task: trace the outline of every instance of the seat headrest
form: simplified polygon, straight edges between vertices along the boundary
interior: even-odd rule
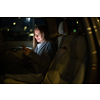
[[[68,33],[67,25],[65,21],[63,21],[59,24],[58,31],[59,34],[67,35]]]

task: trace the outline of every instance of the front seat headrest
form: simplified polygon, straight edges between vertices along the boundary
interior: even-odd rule
[[[68,33],[67,25],[65,21],[63,21],[59,24],[58,31],[59,34],[67,35]]]

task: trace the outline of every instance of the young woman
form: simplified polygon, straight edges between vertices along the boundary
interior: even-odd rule
[[[23,63],[21,67],[21,64],[17,66],[15,64],[12,68],[10,65],[10,69],[6,69],[7,72],[6,72],[5,76],[19,81],[27,83],[41,83],[52,60],[55,54],[56,50],[56,45],[52,42],[48,41],[48,34],[45,26],[43,25],[39,25],[41,26],[36,26],[34,29],[33,44],[33,50],[31,50],[25,47],[22,48],[23,52],[24,56],[23,54],[23,60],[24,58]],[[9,70],[11,71],[8,71]]]

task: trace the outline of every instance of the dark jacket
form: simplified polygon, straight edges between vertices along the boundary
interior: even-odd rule
[[[44,76],[46,72],[54,56],[56,52],[56,45],[52,42],[48,41],[44,43],[40,46],[39,51],[40,52],[35,51],[37,50],[37,46],[36,48],[33,52],[32,50],[28,56],[30,59],[27,63],[28,64],[25,64],[27,69],[31,72],[35,74],[40,73],[42,73]]]

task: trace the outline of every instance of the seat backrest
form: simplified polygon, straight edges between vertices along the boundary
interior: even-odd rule
[[[67,25],[65,21],[62,21],[59,25],[58,30],[59,36],[57,38],[56,43],[58,48],[59,48],[62,42],[62,39],[63,41],[65,37],[68,33]]]
[[[84,79],[84,76],[86,63],[87,47],[85,37],[82,35],[68,35],[70,36],[66,36],[65,40],[64,40],[59,49],[58,49],[56,54],[54,58],[44,79],[44,83],[46,84],[48,83],[52,84],[51,83],[55,84],[62,83],[60,84],[73,83],[82,83]]]

